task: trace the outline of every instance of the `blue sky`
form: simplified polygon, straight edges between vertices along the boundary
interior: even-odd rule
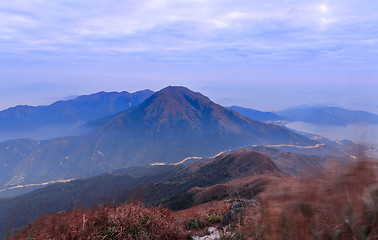
[[[183,85],[207,95],[215,101],[224,105],[238,105],[263,110],[276,110],[295,105],[323,103],[334,104],[378,112],[378,2],[374,0],[263,0],[119,0],[115,1],[95,0],[90,1],[72,0],[14,0],[0,2],[0,109],[19,104],[47,104],[70,95],[85,94],[103,90],[134,91],[148,88],[156,91],[168,85]]]

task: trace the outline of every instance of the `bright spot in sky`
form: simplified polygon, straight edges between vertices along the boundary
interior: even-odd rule
[[[319,8],[322,13],[327,13],[329,10],[327,6],[328,5],[323,4],[319,6]]]

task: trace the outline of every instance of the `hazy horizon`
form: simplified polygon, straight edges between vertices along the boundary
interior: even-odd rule
[[[349,90],[345,88],[338,92],[330,90],[325,90],[313,91],[313,95],[308,92],[312,91],[296,87],[283,91],[281,85],[266,87],[257,85],[253,94],[250,89],[243,88],[231,87],[225,88],[217,87],[203,87],[199,90],[191,88],[194,91],[198,91],[207,96],[213,101],[226,107],[234,105],[264,111],[277,111],[300,106],[318,106],[316,105],[341,107],[353,110],[363,110],[378,114],[378,105],[370,104],[369,98],[373,97],[373,94],[368,92],[376,89],[365,89],[364,101],[358,101],[352,93],[353,87]],[[78,96],[92,94],[102,91],[109,92],[122,92],[120,91],[134,92],[149,89],[157,92],[161,89],[143,88],[130,90],[122,88],[115,89],[107,88],[90,90],[82,89],[73,89],[58,85],[39,83],[33,83],[28,85],[3,89],[0,88],[1,98],[7,99],[0,103],[0,111],[12,107],[19,105],[41,106],[51,104],[57,101],[73,99]],[[347,96],[348,93],[352,95],[349,99]],[[304,101],[298,101],[300,97]],[[189,86],[181,85],[187,87]]]

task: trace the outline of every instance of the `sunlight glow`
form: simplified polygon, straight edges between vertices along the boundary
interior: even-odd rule
[[[327,5],[325,4],[323,4],[319,6],[319,10],[323,13],[328,13],[329,11],[329,9]]]

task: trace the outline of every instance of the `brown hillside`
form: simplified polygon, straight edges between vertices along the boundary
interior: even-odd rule
[[[237,198],[250,199],[256,197],[257,195],[265,190],[267,186],[284,181],[288,178],[287,176],[279,173],[273,174],[264,174],[239,178],[222,184],[218,184],[205,188],[195,187],[189,190],[187,194],[194,194],[193,199],[193,205],[204,203],[215,200],[219,200],[233,198],[231,199]]]

